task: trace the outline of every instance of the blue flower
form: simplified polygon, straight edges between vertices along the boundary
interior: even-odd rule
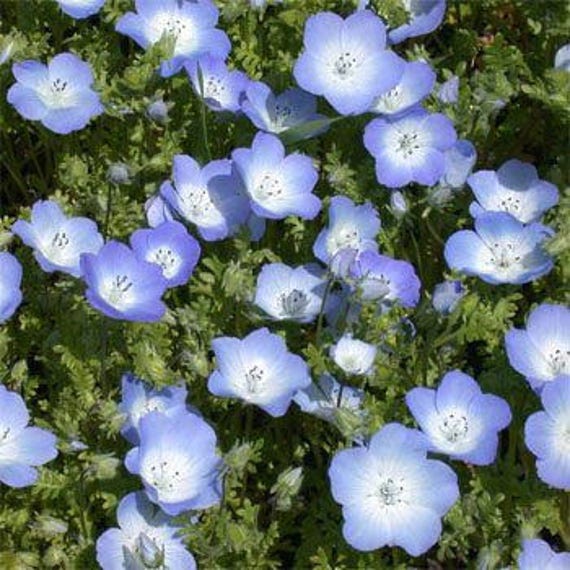
[[[347,256],[347,269],[354,260],[355,256],[359,253],[367,250],[378,251],[376,236],[380,230],[381,224],[377,211],[370,202],[360,205],[356,205],[349,198],[342,196],[336,196],[331,199],[328,217],[328,227],[320,232],[313,246],[313,251],[316,257],[324,263],[329,264],[343,251],[352,250],[353,254]]]
[[[163,276],[167,281],[168,287],[175,287],[187,283],[200,257],[201,249],[196,239],[190,235],[183,225],[175,221],[167,221],[153,229],[139,229],[132,234],[130,240],[131,247],[139,259],[157,264],[161,267]]]
[[[250,212],[249,202],[242,185],[241,179],[233,169],[230,160],[214,160],[201,168],[194,159],[186,155],[175,155],[173,165],[173,183],[165,181],[160,188],[161,195],[170,207],[174,210],[186,221],[196,225],[199,234],[204,240],[211,241],[224,239],[236,231],[239,225],[245,223]]]
[[[174,220],[174,216],[168,204],[161,195],[157,193],[148,198],[144,206],[147,223],[150,227],[154,228],[166,222]]]
[[[545,384],[541,394],[541,398],[544,410],[533,414],[528,418],[525,424],[525,443],[530,450],[537,458],[537,469],[539,478],[549,485],[556,488],[570,491],[570,445],[568,441],[568,435],[570,431],[570,375],[565,374]]]
[[[187,390],[183,385],[169,386],[157,391],[139,378],[130,373],[123,375],[121,382],[122,386],[122,399],[118,410],[125,415],[125,420],[120,432],[130,443],[139,444],[140,439],[138,428],[141,419],[152,411],[163,412],[176,411],[181,408],[186,409]]]
[[[82,19],[98,13],[104,4],[106,0],[57,0],[58,3],[62,11],[73,18],[78,19]]]
[[[510,424],[512,417],[509,405],[502,398],[489,394],[484,394],[475,380],[460,371],[456,370],[445,374],[437,390],[420,387],[412,389],[406,396],[407,406],[427,438],[430,451],[446,454],[452,458],[476,465],[488,465],[494,462],[496,456],[498,443],[498,432]]]
[[[570,72],[570,43],[560,47],[555,54],[554,67],[556,69],[568,72]]]
[[[257,128],[266,132],[278,134],[308,122],[326,118],[325,116],[317,113],[317,101],[314,96],[298,88],[290,88],[278,95],[274,95],[269,86],[261,82],[251,81],[247,87],[242,105],[242,110]],[[311,133],[311,135],[323,133],[326,128]]]
[[[542,244],[546,238],[552,236],[552,230],[540,224],[524,225],[509,214],[502,212],[486,212],[475,218],[475,231],[465,230],[457,232],[450,236],[445,246],[444,255],[449,267],[468,275],[474,275],[491,284],[523,284],[534,280],[548,273],[553,268],[553,260],[542,250]]]
[[[35,466],[43,465],[57,456],[56,439],[52,433],[36,427],[27,427],[30,419],[25,403],[19,394],[7,390],[4,386],[0,385],[0,482],[12,487],[20,488],[34,484],[38,476]]]
[[[349,386],[341,386],[330,374],[323,374],[319,379],[318,384],[313,383],[308,387],[297,392],[294,396],[293,400],[300,408],[304,412],[313,415],[331,423],[336,423],[338,414],[340,410],[347,410],[362,418],[366,412],[361,408],[364,397],[363,390]]]
[[[567,570],[570,566],[570,552],[564,552],[558,553],[554,552],[546,542],[540,539],[528,539],[523,541],[523,548],[518,560],[518,566],[519,570]]]
[[[47,66],[37,61],[29,60],[13,65],[12,70],[17,82],[8,90],[7,99],[25,119],[38,120],[47,128],[59,134],[66,134],[84,128],[90,119],[102,113],[104,109],[96,92],[91,89],[94,79],[90,66],[71,53],[63,53],[54,57]]]
[[[430,65],[421,61],[416,61],[405,64],[403,75],[397,85],[384,94],[376,98],[369,110],[373,112],[385,115],[390,115],[401,114],[418,104],[432,92],[436,79],[436,75]]]
[[[473,144],[469,140],[461,139],[456,141],[454,145],[447,149],[444,154],[445,162],[444,172],[438,183],[441,186],[453,189],[458,189],[464,186],[477,160],[477,153]]]
[[[0,324],[9,319],[15,312],[18,307],[21,303],[23,298],[20,288],[22,279],[22,267],[18,260],[12,255],[6,252],[0,252]]]
[[[435,286],[432,298],[432,304],[435,310],[442,314],[446,315],[452,313],[455,309],[460,301],[466,295],[466,290],[463,286],[460,281],[454,280],[452,281],[445,281]]]
[[[97,253],[103,246],[103,238],[98,232],[96,223],[87,218],[81,217],[67,218],[57,203],[52,201],[38,201],[32,206],[31,222],[19,220],[13,224],[12,231],[22,239],[25,244],[34,249],[34,255],[43,270],[47,272],[61,271],[77,277],[81,276],[80,258],[83,253]]]
[[[205,509],[219,502],[221,497],[220,480],[221,459],[216,453],[216,433],[201,417],[183,410],[168,414],[153,411],[145,415],[139,422],[140,445],[128,451],[125,461],[128,471],[140,476],[149,500],[159,505],[168,515],[177,515],[188,510]]]
[[[570,374],[570,309],[562,305],[554,305],[545,303],[534,309],[528,316],[526,330],[513,328],[506,333],[505,338],[506,351],[511,366],[518,372],[524,376],[534,390],[538,390],[561,374]]]
[[[186,70],[190,78],[194,92],[201,97],[209,108],[215,111],[226,111],[234,113],[239,112],[242,97],[249,82],[247,75],[239,71],[230,71],[223,59],[206,54],[185,64]]]
[[[154,322],[161,319],[167,307],[160,299],[167,287],[167,281],[163,276],[161,268],[155,264],[140,260],[132,250],[122,243],[111,241],[104,245],[98,254],[82,254],[81,259],[81,269],[87,286],[86,297],[93,307],[104,314],[115,319],[142,322]]]
[[[507,212],[521,222],[526,223],[539,221],[543,214],[558,202],[558,190],[553,184],[539,179],[536,169],[533,165],[513,159],[504,163],[497,171],[484,170],[473,173],[467,180],[477,200],[470,205],[470,214],[475,217],[486,211],[502,211]]]
[[[185,548],[183,541],[179,536],[181,527],[174,524],[171,518],[155,508],[142,492],[127,494],[119,504],[117,511],[117,519],[119,527],[106,530],[98,539],[96,545],[96,555],[97,561],[103,570],[117,570],[121,568],[164,568],[180,570],[195,570],[197,566],[193,557]]]
[[[251,149],[239,148],[232,151],[232,158],[236,169],[243,181],[247,193],[250,199],[253,212],[259,216],[272,219],[282,219],[291,215],[296,215],[304,219],[312,219],[320,212],[321,202],[312,192],[318,180],[318,173],[310,157],[296,152],[285,157],[285,149],[279,138],[274,135],[260,132],[254,138]]]
[[[414,182],[428,186],[434,185],[445,172],[445,151],[456,143],[456,134],[450,119],[441,114],[430,114],[419,107],[402,116],[376,118],[365,127],[364,142],[366,149],[376,160],[376,176],[380,183],[391,188],[400,188]]]
[[[344,519],[343,536],[350,545],[359,551],[370,551],[386,546],[400,546],[413,556],[417,556],[425,552],[437,542],[442,530],[441,519],[460,496],[456,474],[446,465],[440,462],[426,459],[427,445],[423,434],[394,423],[386,425],[371,438],[369,445],[340,451],[333,458],[329,471],[332,494],[336,502],[342,505]]]
[[[443,20],[446,8],[446,0],[405,0],[405,5],[409,14],[409,22],[389,32],[389,39],[390,43],[395,44],[402,42],[406,39],[427,34],[433,31],[440,25]]]
[[[310,93],[323,96],[342,115],[360,114],[369,110],[375,98],[387,92],[397,85],[404,71],[405,61],[386,49],[386,30],[382,20],[370,11],[359,11],[344,19],[332,12],[322,12],[310,17],[306,23],[304,33],[304,50],[295,64],[294,75],[299,86]]]
[[[373,251],[364,251],[359,255],[351,266],[350,271],[351,278],[355,279],[362,299],[369,301],[379,301],[390,304],[398,302],[403,306],[408,308],[416,306],[419,300],[421,284],[412,265],[406,261],[393,259],[387,256],[381,255]]]
[[[314,264],[293,268],[281,263],[272,263],[264,265],[258,277],[254,303],[275,320],[292,320],[304,323],[312,322],[320,313],[327,284],[320,267]]]
[[[377,352],[376,346],[357,339],[353,339],[351,334],[345,333],[330,349],[330,356],[338,367],[342,369],[345,374],[352,375],[369,375],[372,371]]]
[[[161,97],[153,100],[149,103],[146,109],[146,113],[149,118],[159,124],[164,125],[168,123],[170,119],[169,112],[173,105],[173,103],[167,103]]]
[[[216,357],[216,369],[211,375],[208,382],[208,389],[212,394],[222,397],[240,398],[247,403],[256,405],[274,417],[283,416],[289,407],[293,396],[298,390],[308,387],[311,383],[308,367],[302,358],[289,352],[284,341],[280,336],[270,333],[266,327],[254,331],[242,339],[231,337],[220,337],[212,340],[212,347]]]
[[[454,75],[440,86],[437,92],[437,97],[440,101],[444,103],[453,104],[457,102],[459,97],[459,78]]]
[[[116,31],[130,37],[145,50],[166,36],[171,36],[174,40],[174,48],[172,57],[161,64],[161,76],[168,77],[178,72],[187,59],[198,57],[207,53],[225,60],[231,48],[230,41],[224,32],[216,28],[219,13],[214,4],[209,0],[194,2],[186,0],[136,0],[135,5],[137,13],[129,12],[120,18],[116,25]]]

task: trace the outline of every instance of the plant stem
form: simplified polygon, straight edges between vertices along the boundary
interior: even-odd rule
[[[102,230],[104,240],[107,241],[108,236],[111,217],[112,208],[113,188],[113,184],[109,182],[108,186],[107,199],[105,216],[103,228],[103,232]]]
[[[321,343],[322,331],[324,315],[325,308],[327,300],[335,280],[334,276],[330,275],[323,296],[321,305],[318,317],[316,335],[316,344],[320,347]]]

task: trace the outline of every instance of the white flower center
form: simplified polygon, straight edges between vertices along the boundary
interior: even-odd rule
[[[565,374],[570,373],[570,350],[565,350],[560,348],[556,348],[547,355],[548,363],[553,376],[557,376],[561,374]]]
[[[179,482],[181,482],[183,475],[180,470],[178,462],[174,462],[163,458],[161,461],[150,465],[146,470],[149,482],[160,492],[172,493]]]
[[[360,244],[360,235],[358,229],[352,226],[343,226],[330,232],[327,242],[327,248],[328,252],[331,256],[342,249],[358,249]]]
[[[395,480],[391,477],[386,477],[380,484],[375,491],[374,496],[378,501],[382,509],[386,509],[406,503],[405,496],[404,479],[402,478]]]
[[[70,251],[71,240],[69,236],[65,231],[60,229],[53,236],[48,242],[44,244],[42,248],[45,256],[52,261],[58,262],[62,263],[67,260],[71,252]]]
[[[177,273],[179,265],[179,257],[172,252],[172,250],[167,247],[161,247],[155,251],[151,257],[151,261],[157,264],[161,267],[163,274],[166,278],[171,278]]]
[[[308,295],[303,291],[298,289],[294,289],[287,293],[282,293],[280,299],[282,307],[284,313],[291,316],[299,316],[303,314],[309,302]]]
[[[285,105],[276,102],[274,110],[274,121],[278,126],[282,126],[294,115],[294,111],[290,106],[285,104]]]
[[[224,83],[220,77],[213,76],[209,76],[204,82],[203,88],[204,90],[203,96],[206,98],[210,98],[216,100],[220,99],[220,98],[225,91],[226,87]]]
[[[263,200],[278,198],[283,194],[284,188],[280,179],[271,173],[265,173],[257,182],[255,186],[254,194],[258,199]]]
[[[115,307],[120,308],[129,303],[132,293],[133,282],[128,275],[116,275],[111,281],[107,283],[104,292],[108,303]]]
[[[164,568],[165,560],[165,549],[163,544],[159,544],[159,540],[149,537],[146,533],[142,532],[137,538],[134,545],[134,556],[137,563],[142,564],[142,568],[147,569],[156,569],[158,570]]]
[[[253,365],[248,371],[245,375],[245,382],[246,388],[249,393],[253,395],[258,394],[262,391],[265,377],[265,372],[259,365]]]
[[[68,82],[60,78],[49,78],[36,90],[40,98],[45,105],[53,109],[60,109],[73,106],[75,102],[75,91]]]
[[[399,86],[396,86],[386,93],[378,98],[373,105],[378,111],[383,112],[392,112],[396,110],[401,106],[403,98],[403,94]]]
[[[400,133],[397,143],[396,153],[403,157],[410,157],[416,153],[421,147],[421,141],[419,133],[414,131]]]
[[[338,56],[332,63],[332,70],[337,79],[344,80],[349,78],[353,75],[355,70],[360,64],[357,57],[346,50]]]
[[[156,398],[151,398],[147,400],[145,399],[138,401],[134,404],[130,413],[133,418],[135,423],[139,423],[140,419],[149,413],[155,411],[161,412],[165,411],[166,407],[163,401]]]
[[[522,209],[521,204],[521,200],[512,195],[503,195],[498,201],[498,209],[512,214],[517,218],[517,214],[520,214]]]
[[[469,426],[467,418],[463,415],[452,412],[446,416],[443,422],[439,427],[445,439],[451,443],[454,443],[465,438],[469,430]]]
[[[513,244],[508,242],[503,243],[495,242],[491,247],[492,256],[491,257],[491,261],[498,269],[505,270],[509,269],[512,265],[517,264],[521,261],[521,257],[517,253]]]
[[[192,187],[189,191],[180,196],[184,206],[185,212],[189,217],[197,219],[207,217],[211,210],[216,208],[207,189],[200,187]]]

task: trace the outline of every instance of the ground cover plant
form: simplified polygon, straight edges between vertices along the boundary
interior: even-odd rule
[[[570,268],[569,130],[570,54],[569,5],[560,1],[330,0],[20,0],[0,4],[0,568],[207,569],[570,568],[570,312],[567,293]]]

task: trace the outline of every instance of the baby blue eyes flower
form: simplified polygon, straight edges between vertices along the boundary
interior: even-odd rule
[[[537,469],[539,478],[549,485],[570,492],[570,375],[565,374],[546,384],[541,393],[541,398],[544,410],[533,414],[527,419],[525,426],[525,441],[528,448],[537,458]]]
[[[384,94],[376,98],[369,110],[372,112],[387,115],[393,115],[403,113],[419,103],[431,93],[436,81],[436,75],[429,64],[419,61],[416,61],[405,64],[403,75],[397,85]]]
[[[184,65],[190,78],[194,92],[203,99],[206,105],[214,111],[226,111],[234,113],[240,110],[240,105],[243,94],[249,81],[247,75],[239,71],[230,71],[222,59],[207,54]]]
[[[398,260],[379,254],[373,251],[365,251],[358,256],[350,268],[350,275],[355,280],[363,300],[380,301],[384,303],[391,303],[398,302],[405,307],[415,307],[419,300],[421,284],[412,265],[406,261]]]
[[[313,322],[320,312],[327,283],[323,276],[323,272],[319,266],[310,265],[293,268],[281,263],[274,263],[264,265],[258,277],[254,303],[273,319],[278,320],[292,320],[303,323]]]
[[[375,158],[377,181],[390,188],[401,188],[413,182],[428,186],[434,185],[445,172],[445,151],[454,145],[457,137],[451,120],[442,114],[431,114],[421,108],[411,111],[403,116],[376,118],[365,127],[364,144],[369,153]]]
[[[29,60],[13,65],[12,70],[17,82],[8,90],[7,99],[25,119],[40,121],[47,128],[59,134],[66,134],[84,128],[91,118],[101,114],[104,110],[97,93],[91,89],[94,79],[90,66],[71,53],[63,53],[54,57],[47,66],[37,61]]]
[[[274,95],[269,87],[264,83],[251,81],[247,87],[242,105],[242,110],[257,128],[270,133],[278,134],[305,123],[326,118],[317,113],[317,101],[314,96],[298,88],[288,89],[278,95]],[[312,134],[324,131],[322,129]]]
[[[343,115],[359,114],[368,111],[374,100],[397,85],[404,71],[405,62],[391,51],[386,50],[386,29],[380,18],[368,10],[356,12],[345,19],[331,12],[323,12],[310,17],[306,23],[304,33],[304,50],[295,64],[294,75],[299,86],[306,91],[318,95],[324,96],[336,111]]]
[[[0,252],[0,324],[9,319],[15,312],[18,307],[21,303],[23,298],[20,288],[22,279],[22,267],[18,260],[12,255],[6,252]]]
[[[446,315],[452,313],[466,293],[467,292],[460,281],[455,280],[453,281],[445,281],[436,285],[434,289],[432,300],[432,304],[435,310],[440,313]]]
[[[459,97],[459,79],[457,76],[453,76],[442,84],[439,88],[437,92],[437,97],[440,101],[444,103],[453,104],[457,102]]]
[[[473,144],[469,140],[461,139],[455,142],[455,144],[445,151],[444,155],[445,161],[445,165],[443,174],[439,181],[439,185],[453,189],[458,189],[464,186],[477,160],[477,153]]]
[[[139,259],[133,251],[124,244],[111,240],[96,254],[83,254],[80,261],[83,277],[87,285],[86,297],[93,307],[107,316],[115,319],[142,322],[154,322],[161,319],[166,309],[161,297],[168,285],[159,266]]]
[[[377,348],[373,345],[353,338],[351,334],[344,334],[335,345],[331,346],[330,353],[331,357],[337,366],[342,369],[345,374],[352,375],[366,375],[371,373],[372,371],[377,352]]]
[[[282,219],[291,215],[296,215],[304,219],[313,219],[321,209],[321,201],[312,192],[318,180],[318,173],[310,157],[296,152],[285,157],[285,148],[279,139],[274,135],[259,132],[254,138],[251,149],[239,148],[232,151],[232,158],[235,167],[242,179],[254,213],[261,217],[273,219]]]
[[[152,411],[141,418],[139,425],[140,444],[128,452],[125,462],[128,471],[140,476],[149,500],[159,505],[168,515],[177,515],[187,510],[204,509],[220,502],[220,489],[219,482],[221,459],[216,453],[216,436],[214,430],[200,417],[184,410],[180,410],[175,413],[168,414]]]
[[[98,13],[104,4],[106,0],[57,0],[58,3],[62,11],[73,18],[78,19],[82,19]]]
[[[135,5],[137,13],[129,12],[122,16],[115,26],[119,33],[129,36],[145,50],[166,36],[174,37],[174,49],[172,58],[161,63],[161,73],[163,77],[168,77],[178,72],[187,59],[195,58],[208,53],[224,60],[232,47],[226,34],[215,27],[218,20],[218,10],[210,0],[203,0],[196,2],[185,0],[162,0],[158,2],[149,0],[136,0]]]
[[[446,8],[446,0],[404,0],[404,5],[409,14],[409,22],[389,32],[389,39],[392,44],[400,43],[406,39],[427,34],[433,31],[440,25],[443,20]]]
[[[80,217],[67,218],[57,203],[50,201],[39,201],[33,204],[30,223],[19,219],[12,227],[13,233],[19,236],[25,244],[34,249],[34,255],[43,270],[47,272],[61,271],[77,277],[81,276],[80,258],[82,254],[89,253],[96,254],[103,246],[103,239],[97,229],[97,225],[91,219]]]
[[[542,244],[546,238],[552,236],[552,231],[548,228],[536,223],[526,226],[506,212],[486,212],[475,218],[475,231],[465,230],[457,232],[450,236],[445,246],[444,255],[449,267],[468,275],[474,275],[491,284],[523,284],[534,280],[548,273],[553,268],[553,260],[542,250]]]
[[[386,425],[372,437],[368,447],[357,447],[341,451],[334,456],[329,471],[333,499],[342,506],[344,520],[343,535],[348,544],[360,551],[370,551],[386,546],[399,546],[412,556],[417,556],[425,552],[437,542],[442,530],[441,519],[458,499],[459,491],[456,474],[446,465],[438,461],[427,459],[427,446],[423,434],[394,423]]]
[[[182,386],[169,386],[157,391],[131,373],[123,375],[121,382],[122,386],[122,400],[119,406],[119,411],[125,415],[125,421],[121,429],[121,434],[130,442],[136,445],[140,440],[138,428],[142,418],[152,411],[165,412],[175,409],[186,409],[187,389]]]
[[[195,570],[197,566],[193,557],[186,549],[182,539],[178,535],[181,528],[173,523],[171,518],[155,507],[142,492],[128,494],[120,502],[117,511],[117,520],[119,527],[106,530],[97,540],[96,549],[96,558],[102,570],[117,570],[121,568],[162,568],[172,570]]]
[[[452,458],[476,465],[489,465],[495,461],[498,443],[498,432],[509,425],[512,418],[509,406],[505,400],[490,394],[483,394],[473,378],[457,370],[447,373],[436,390],[420,387],[412,389],[406,396],[407,406],[428,439],[430,451],[447,454]]]
[[[175,155],[173,165],[173,182],[164,182],[160,189],[161,195],[168,205],[186,221],[195,225],[201,237],[207,241],[212,241],[224,239],[233,233],[239,225],[246,221],[250,212],[249,202],[244,192],[240,178],[234,171],[230,160],[214,160],[201,168],[194,159],[186,155]]]
[[[362,205],[356,205],[349,198],[342,196],[336,196],[331,199],[328,218],[328,227],[320,232],[313,246],[313,251],[316,257],[324,263],[329,264],[343,251],[352,249],[355,255],[350,256],[349,266],[356,254],[368,250],[378,251],[376,238],[381,226],[380,220],[376,209],[368,202]]]
[[[0,482],[12,487],[20,488],[34,484],[38,476],[35,466],[43,465],[57,456],[56,439],[54,435],[47,431],[36,427],[27,427],[30,419],[25,403],[19,394],[7,390],[4,386],[0,385]]]
[[[222,397],[241,398],[244,402],[256,405],[274,417],[284,416],[296,391],[309,387],[311,383],[308,367],[302,358],[289,352],[284,341],[280,336],[270,333],[267,327],[253,331],[243,339],[231,337],[220,337],[212,340],[212,347],[216,356],[216,369],[209,378],[208,389],[212,394]]]
[[[566,44],[558,49],[555,55],[554,68],[563,71],[570,72],[570,44]]]
[[[168,221],[173,221],[174,217],[168,204],[161,195],[158,193],[149,198],[145,203],[144,207],[147,223],[150,227],[154,228]]]
[[[540,539],[523,540],[523,546],[522,551],[518,559],[518,570],[567,570],[570,566],[570,552],[564,552],[558,553],[554,552],[546,542]]]
[[[296,393],[293,400],[300,408],[304,412],[313,415],[331,423],[336,423],[339,410],[347,410],[359,416],[363,416],[365,412],[361,408],[364,397],[364,392],[360,389],[355,388],[348,386],[341,386],[333,377],[328,374],[323,374],[319,380],[318,384],[313,383],[308,387]]]
[[[538,390],[561,374],[570,375],[570,309],[562,305],[541,304],[529,314],[525,330],[513,328],[506,333],[505,338],[506,351],[511,366],[518,372],[524,376],[534,390]]]
[[[130,239],[131,246],[136,255],[142,260],[157,264],[161,267],[163,276],[167,281],[168,287],[175,287],[187,283],[199,259],[201,250],[197,241],[187,231],[181,223],[174,221],[168,221],[153,229],[141,229],[134,232]]]
[[[553,184],[539,179],[536,169],[533,165],[514,159],[504,163],[497,171],[484,170],[473,173],[466,181],[474,193],[477,201],[471,204],[470,212],[474,218],[486,211],[503,211],[509,213],[521,222],[526,223],[539,221],[543,214],[558,202],[558,190]]]

